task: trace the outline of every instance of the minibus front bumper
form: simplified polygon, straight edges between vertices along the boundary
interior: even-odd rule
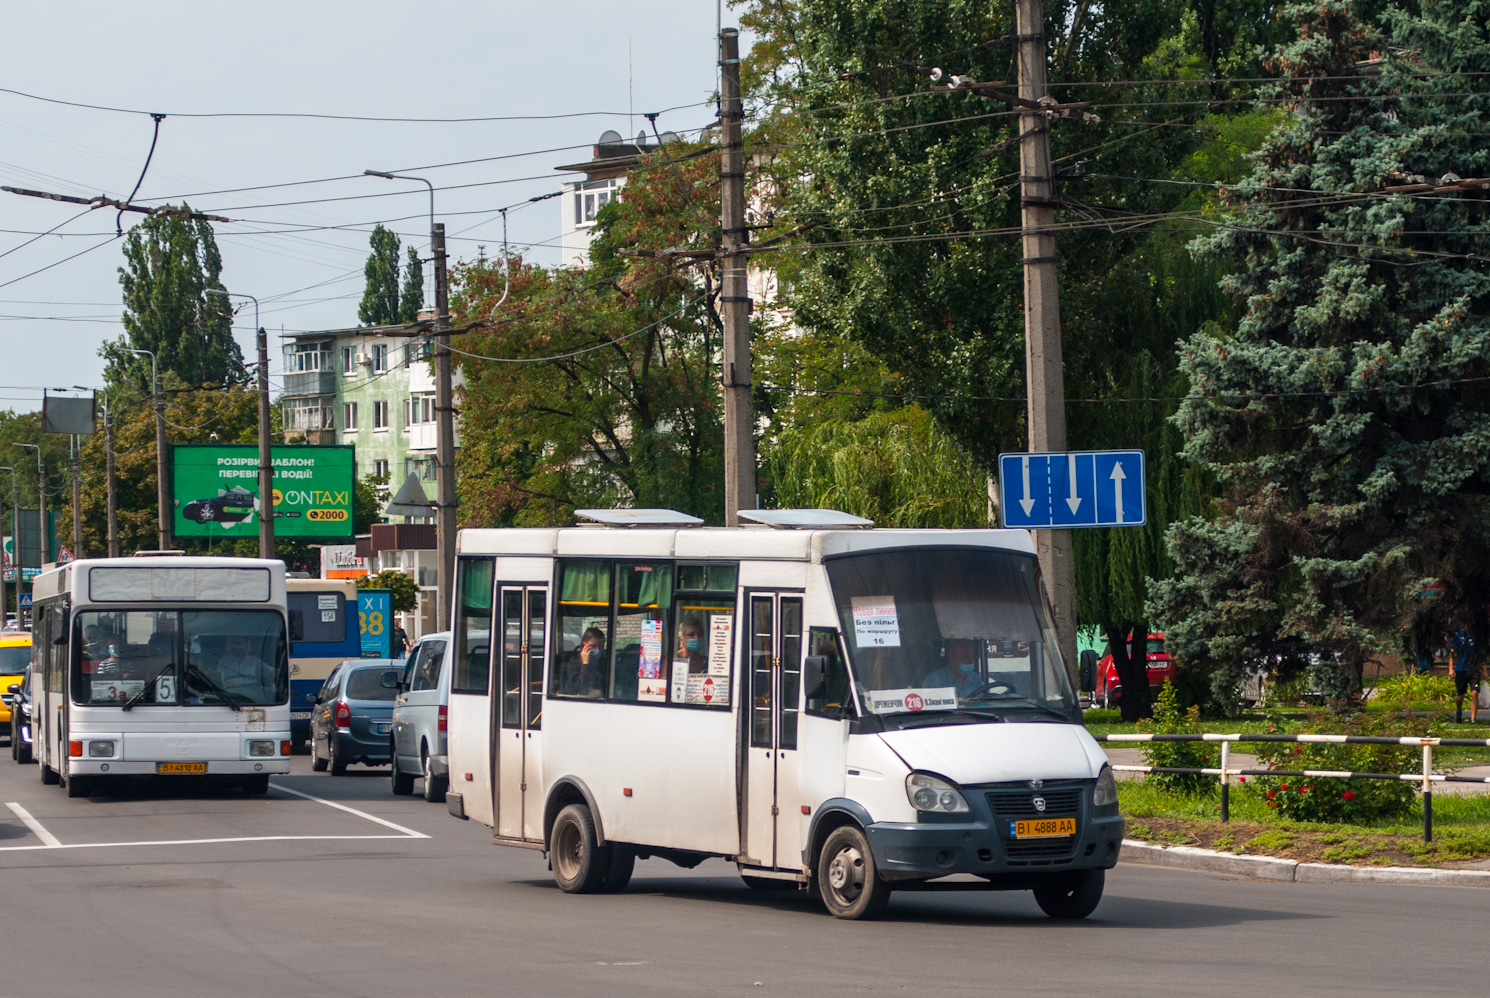
[[[932,814],[917,823],[871,823],[866,829],[878,871],[887,882],[925,880],[957,874],[969,874],[991,878],[1009,874],[1040,874],[1083,869],[1111,869],[1118,860],[1125,824],[1115,805],[1095,807],[1091,803],[1091,782],[1081,784],[1078,804],[1058,816],[1075,818],[1076,834],[1043,838],[1014,838],[1013,821],[1047,817],[1033,807],[1018,808],[1019,797],[1054,797],[1060,786],[1047,791],[964,789],[970,812],[953,815]]]

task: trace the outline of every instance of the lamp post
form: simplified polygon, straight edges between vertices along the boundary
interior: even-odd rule
[[[275,557],[273,479],[271,448],[271,428],[269,400],[267,335],[259,320],[259,302],[255,296],[216,289],[207,289],[206,294],[229,298],[235,295],[253,300],[255,308],[255,323],[258,360],[257,384],[258,394],[258,444],[259,456],[258,479],[259,505],[259,553],[261,558],[270,559]]]
[[[15,573],[15,603],[17,626],[19,626],[20,614],[19,598],[21,579],[19,556],[20,547],[19,534],[19,490],[15,470],[6,466],[0,466],[0,471],[9,471],[12,476],[12,540],[11,563]],[[4,616],[10,605],[4,589],[3,575],[0,575],[0,617]]]
[[[437,605],[434,617],[436,630],[447,629],[452,605],[456,535],[456,506],[452,377],[449,343],[448,293],[444,225],[434,223],[434,185],[425,178],[366,169],[363,174],[387,179],[402,179],[424,183],[429,188],[430,204],[431,248],[435,270],[435,357],[437,444],[436,464],[437,582]]]
[[[158,528],[158,550],[165,551],[171,547],[171,524],[168,494],[163,385],[157,369],[156,356],[151,350],[125,348],[126,352],[150,357],[152,373],[153,401],[156,429]]]
[[[38,481],[38,511],[39,547],[41,552],[40,563],[44,565],[49,562],[51,555],[46,519],[46,473],[41,448],[37,445],[17,442],[16,446],[35,450],[37,455]]]

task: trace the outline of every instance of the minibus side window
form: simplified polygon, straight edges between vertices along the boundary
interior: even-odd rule
[[[731,665],[735,623],[735,606],[732,595],[713,594],[679,594],[675,601],[675,641],[670,656],[670,703],[690,707],[728,707],[730,703]],[[717,566],[709,566],[711,582]]]
[[[452,693],[488,694],[492,633],[492,606],[494,590],[494,566],[491,558],[462,558],[458,566],[456,618],[454,639],[456,643],[451,680]]]
[[[611,663],[611,587],[613,568],[612,562],[598,560],[564,561],[560,569],[559,598],[555,622],[548,688],[549,696],[604,699]]]
[[[847,668],[841,649],[838,632],[831,628],[811,628],[809,634],[808,655],[826,659],[822,684],[806,690],[806,712],[810,715],[836,719],[852,716],[854,712],[850,702],[850,686]]]
[[[669,562],[621,562],[616,565],[615,588],[615,632],[612,639],[613,665],[609,698],[620,701],[666,703],[668,692],[666,657],[670,645],[667,623],[673,603],[673,564]]]

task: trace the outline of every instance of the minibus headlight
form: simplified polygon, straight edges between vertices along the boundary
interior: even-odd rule
[[[924,773],[912,773],[907,777],[906,784],[907,795],[913,807],[920,811],[951,813],[963,813],[969,810],[967,803],[956,787],[944,780]]]
[[[1093,805],[1099,807],[1117,804],[1118,798],[1113,771],[1109,765],[1105,764],[1101,770],[1093,791]]]
[[[112,741],[90,741],[88,744],[88,756],[95,758],[112,758],[115,754],[115,743]]]
[[[276,755],[276,743],[272,740],[250,740],[248,744],[249,754],[250,757],[269,757]]]

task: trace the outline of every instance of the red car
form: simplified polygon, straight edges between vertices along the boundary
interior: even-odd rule
[[[1165,647],[1164,633],[1149,633],[1147,663],[1148,679],[1152,692],[1167,680],[1175,679],[1175,666]],[[1121,686],[1109,643],[1097,664],[1095,698],[1099,698],[1104,706],[1109,706],[1116,701],[1121,692]],[[1130,656],[1134,652],[1130,635],[1128,644]]]

